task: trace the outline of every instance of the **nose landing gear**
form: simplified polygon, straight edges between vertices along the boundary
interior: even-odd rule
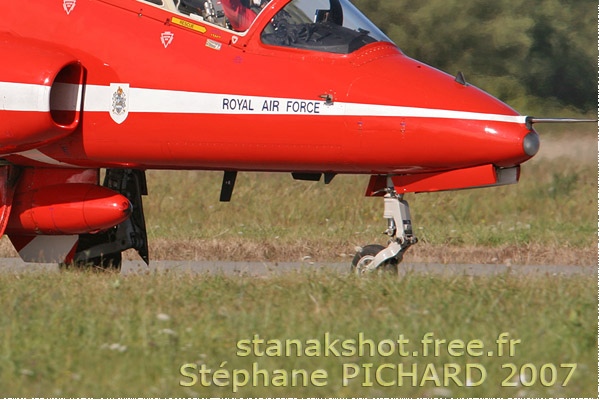
[[[388,246],[386,247],[379,245],[368,245],[360,249],[356,254],[352,262],[351,267],[352,272],[360,275],[376,271],[398,273],[398,265],[402,260],[404,254],[407,249],[418,241],[413,235],[411,217],[408,203],[403,199],[403,195],[397,193],[393,187],[387,187],[384,199],[384,216],[388,221],[388,227],[385,232],[390,238]]]

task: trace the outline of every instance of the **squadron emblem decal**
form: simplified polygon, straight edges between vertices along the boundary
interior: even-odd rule
[[[76,0],[63,0],[63,8],[65,11],[67,15],[69,15],[76,5]]]
[[[112,100],[112,105],[110,109],[110,116],[118,125],[124,122],[128,115],[129,109],[128,104],[129,84],[111,84]]]
[[[161,34],[161,41],[165,48],[166,48],[172,43],[174,36],[174,34],[173,33],[169,31],[166,31]]]

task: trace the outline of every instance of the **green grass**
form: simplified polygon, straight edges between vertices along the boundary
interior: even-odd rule
[[[416,215],[415,219],[424,239],[433,244],[441,244],[445,243],[493,246],[505,243],[520,245],[537,244],[573,247],[585,247],[597,244],[598,221],[597,216],[598,199],[597,194],[597,169],[590,166],[585,167],[564,165],[559,169],[554,163],[543,162],[523,167],[521,182],[517,185],[458,193],[426,194],[416,196],[419,202],[414,208]],[[417,212],[422,208],[439,212]]]
[[[508,276],[474,278],[469,276],[443,277],[409,275],[398,278],[358,279],[352,276],[305,272],[258,278],[173,274],[128,276],[67,272],[57,273],[1,274],[0,278],[0,393],[4,397],[94,397],[167,396],[180,397],[283,396],[402,397],[406,396],[597,397],[597,316],[598,300],[597,277]],[[478,339],[484,346],[484,356],[452,356],[445,350],[438,356],[345,356],[237,357],[237,341],[259,337],[278,340],[297,339],[304,343],[312,339],[323,341],[327,331],[333,339],[356,340],[361,333],[377,342],[397,339],[400,334],[410,340],[409,351],[418,350],[421,338],[430,331],[436,339],[459,340],[458,344]],[[362,386],[363,374],[343,387],[342,364],[381,364],[418,363],[419,382],[428,363],[433,365],[441,376],[445,364],[479,363],[487,370],[487,378],[479,387],[459,387],[451,381],[447,387],[436,388],[432,381],[413,386],[408,378],[402,387]],[[231,385],[203,387],[200,383],[188,388],[179,385],[190,380],[179,373],[182,365],[190,363],[216,370],[223,364],[228,371],[250,369],[253,362],[271,373],[277,369],[325,370],[328,375],[325,386],[285,389],[254,387],[249,384],[233,394]],[[538,383],[532,386],[500,387],[511,371],[501,367],[507,363],[534,366],[549,373],[550,364],[557,366],[557,383],[547,388]],[[512,357],[497,354],[496,340],[502,332],[508,332],[511,339],[520,340]],[[559,365],[566,363],[578,364],[566,387],[560,386],[569,371]],[[388,368],[381,378],[394,380]],[[495,355],[489,358],[486,351],[494,351]]]

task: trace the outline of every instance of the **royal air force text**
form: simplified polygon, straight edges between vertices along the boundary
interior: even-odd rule
[[[321,114],[321,103],[317,101],[287,100],[275,100],[273,99],[259,100],[243,98],[223,98],[221,106],[223,111],[232,112],[280,113],[285,114]]]

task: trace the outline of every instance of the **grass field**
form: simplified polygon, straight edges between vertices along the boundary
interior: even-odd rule
[[[320,273],[294,273],[265,279],[177,274],[125,276],[70,272],[66,273],[0,275],[0,349],[0,395],[12,397],[121,397],[326,396],[404,397],[408,396],[597,397],[597,277],[509,276],[478,278],[462,276],[447,278],[410,275],[395,279],[385,278],[366,279]],[[298,357],[294,346],[288,355],[276,352],[277,343],[285,344],[286,340],[299,340],[303,350]],[[283,380],[293,369],[315,374],[312,382]],[[398,364],[403,370],[416,375],[397,380]],[[441,341],[436,355],[435,344],[422,345],[428,338]],[[247,354],[254,337],[258,347]],[[325,348],[333,342],[333,350],[326,354]],[[467,368],[473,373],[468,387]],[[403,338],[405,347],[393,343]],[[372,340],[374,345],[363,344],[359,341]],[[253,371],[253,362],[263,373]],[[317,354],[315,340],[322,349]],[[516,341],[512,349],[508,341]]]

